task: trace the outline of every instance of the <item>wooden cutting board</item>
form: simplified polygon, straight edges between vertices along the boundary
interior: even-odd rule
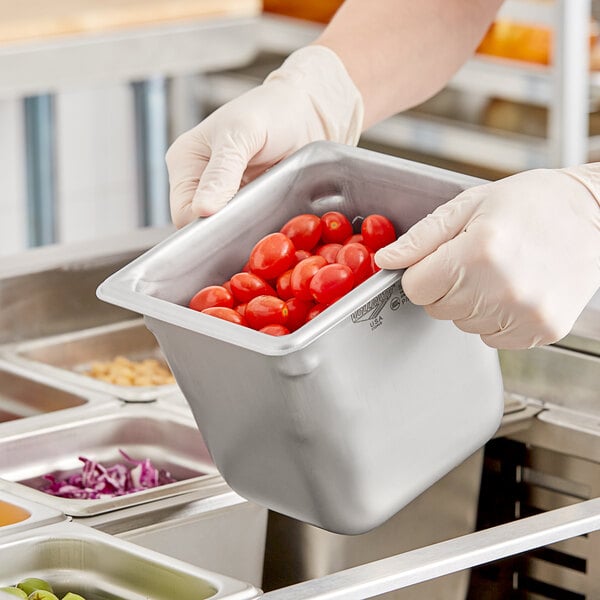
[[[97,33],[150,25],[160,25],[168,22],[216,18],[256,16],[261,10],[263,3],[259,0],[16,0],[0,0],[0,44],[78,34]]]

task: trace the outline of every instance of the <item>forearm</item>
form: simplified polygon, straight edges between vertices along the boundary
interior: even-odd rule
[[[422,102],[441,89],[458,69],[473,53],[503,0],[377,0],[371,3],[364,0],[346,0],[330,24],[315,43],[329,47],[339,56],[362,95],[365,109],[364,124],[365,129],[378,121]]]

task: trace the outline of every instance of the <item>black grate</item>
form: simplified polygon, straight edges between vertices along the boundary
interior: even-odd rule
[[[597,463],[584,461],[545,449],[536,448],[517,441],[502,438],[491,441],[486,447],[478,511],[477,530],[484,529],[578,502],[589,497],[590,485],[586,485],[585,477],[592,481],[599,476],[600,467]],[[595,600],[598,590],[593,590],[588,580],[589,561],[582,548],[594,548],[589,542],[589,536],[580,536],[569,546],[559,544],[531,551],[473,569],[471,575],[468,600]],[[570,475],[570,462],[577,461],[577,474]]]

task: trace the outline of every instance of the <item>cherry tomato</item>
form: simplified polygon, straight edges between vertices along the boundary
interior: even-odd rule
[[[266,280],[275,279],[288,269],[292,267],[295,261],[295,249],[293,243],[288,237],[281,233],[274,233],[266,236],[259,241],[254,247],[250,255],[248,263],[251,271]]]
[[[295,266],[292,272],[290,280],[290,284],[292,291],[296,297],[302,300],[308,301],[312,301],[312,295],[309,288],[311,279],[318,270],[328,263],[322,256],[313,256],[303,260]]]
[[[295,255],[296,260],[296,264],[302,260],[311,256],[312,256],[312,252],[305,250],[296,250]]]
[[[288,315],[287,326],[290,331],[294,331],[301,327],[306,322],[308,314],[314,303],[304,301],[295,297],[286,301],[288,308]]]
[[[232,293],[230,280],[227,281],[222,284],[222,285],[231,295]]]
[[[321,304],[316,304],[310,309],[306,319],[306,323],[307,322],[313,319],[327,308],[327,305]]]
[[[341,244],[353,234],[352,225],[346,216],[336,211],[332,211],[324,214],[321,218],[322,227],[321,240],[324,243],[337,243]]]
[[[379,272],[381,269],[375,262],[374,256],[375,258],[375,253],[371,253],[371,267],[373,274]]]
[[[301,214],[291,219],[284,225],[280,231],[285,235],[291,239],[296,249],[301,250],[311,250],[320,240],[322,228],[321,220],[318,216],[310,214]]]
[[[235,306],[235,310],[243,317],[245,317],[245,312],[247,305],[247,303],[242,303]]]
[[[345,239],[344,245],[346,245],[352,243],[357,243],[364,244],[364,239],[362,235],[363,234],[354,234],[351,236],[346,240]]]
[[[338,251],[344,246],[338,243],[328,243],[316,249],[315,254],[324,258],[330,265],[338,261],[336,259]]]
[[[320,304],[329,305],[333,303],[351,290],[354,285],[354,276],[350,266],[334,263],[322,267],[311,279],[309,288],[312,295],[316,302]]]
[[[291,279],[292,269],[291,269],[280,275],[276,283],[276,287],[277,293],[280,298],[284,300],[287,300],[295,295],[294,294],[291,288],[290,279]]]
[[[200,312],[204,314],[219,318],[237,324],[242,325],[246,325],[245,319],[235,310],[231,308],[225,307],[209,307]]]
[[[393,242],[397,239],[396,233],[393,224],[383,215],[373,214],[366,217],[363,221],[361,227],[361,232],[363,236],[365,245],[369,247],[372,251],[376,251],[385,246]]]
[[[252,273],[237,273],[231,277],[230,283],[233,295],[235,299],[238,303],[242,303],[247,302],[253,298],[260,295],[269,295],[276,296],[276,292],[270,285],[257,275]]]
[[[286,303],[282,299],[271,296],[264,295],[258,296],[249,301],[246,307],[244,316],[249,326],[258,330],[268,325],[278,324],[279,325],[285,325],[288,317],[288,308]]]
[[[248,273],[251,272],[250,265],[249,267],[249,262],[248,260],[242,268],[242,272]]]
[[[290,330],[286,327],[282,325],[278,324],[270,324],[258,330],[263,333],[275,336],[280,336],[289,334]]]
[[[357,243],[350,243],[343,246],[338,253],[337,258],[338,263],[346,265],[351,268],[354,275],[355,285],[362,283],[366,279],[373,273],[371,263],[371,253],[363,244]]]
[[[233,306],[233,298],[230,292],[223,286],[207,286],[196,293],[189,302],[189,307],[198,311],[202,311],[207,308],[218,306],[232,308]]]

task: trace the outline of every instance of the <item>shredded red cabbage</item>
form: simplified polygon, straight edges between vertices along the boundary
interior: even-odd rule
[[[118,463],[109,467],[104,466],[96,461],[82,457],[78,458],[83,464],[81,471],[62,479],[57,479],[53,474],[47,474],[42,477],[50,483],[41,490],[52,495],[65,498],[86,499],[99,499],[120,496],[174,482],[176,481],[167,470],[156,468],[148,458],[141,460],[135,460],[122,450],[118,450],[126,462],[136,466],[131,467],[127,465]]]

